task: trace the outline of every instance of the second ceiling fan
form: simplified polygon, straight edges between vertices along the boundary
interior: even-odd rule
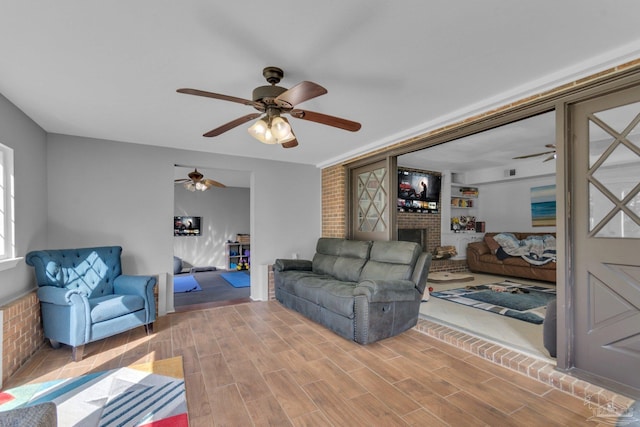
[[[543,152],[531,154],[515,157],[512,158],[515,159],[522,159],[540,156],[545,155],[550,155],[542,162],[546,162],[552,160],[556,158],[556,146],[553,144],[546,144],[545,147],[553,150],[551,150]]]
[[[245,115],[203,134],[206,137],[214,137],[252,120],[260,118],[249,129],[249,133],[261,142],[268,144],[279,144],[286,148],[292,148],[298,145],[297,139],[288,121],[282,114],[288,114],[295,118],[306,120],[354,132],[361,128],[361,124],[350,120],[311,111],[295,108],[298,104],[327,93],[325,88],[315,83],[308,81],[304,81],[288,89],[277,85],[284,76],[283,70],[277,67],[265,67],[262,74],[270,85],[257,87],[253,91],[251,100],[189,88],[181,88],[176,91],[180,93],[206,97],[238,103],[253,107],[260,112]]]

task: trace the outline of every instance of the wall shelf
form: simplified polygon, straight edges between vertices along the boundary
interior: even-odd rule
[[[250,243],[231,242],[227,242],[225,245],[225,255],[226,261],[225,268],[229,270],[236,270],[237,265],[241,262],[245,261],[249,267],[250,263]]]

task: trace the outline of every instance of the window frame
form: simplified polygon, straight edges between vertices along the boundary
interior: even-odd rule
[[[14,186],[14,156],[13,149],[1,143],[0,144],[0,246],[0,271],[15,267],[21,258],[16,257],[15,240],[15,209],[14,204],[15,199]]]

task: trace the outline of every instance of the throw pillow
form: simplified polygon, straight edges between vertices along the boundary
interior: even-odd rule
[[[501,261],[511,257],[511,255],[507,254],[502,247],[499,247],[495,254],[499,261],[500,259]]]
[[[495,255],[500,246],[495,240],[492,236],[486,235],[485,234],[484,240],[491,252],[491,253]]]

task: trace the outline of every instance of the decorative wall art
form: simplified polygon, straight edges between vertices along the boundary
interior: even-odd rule
[[[556,226],[556,185],[545,185],[547,186],[531,187],[531,207],[532,225],[533,227]]]

